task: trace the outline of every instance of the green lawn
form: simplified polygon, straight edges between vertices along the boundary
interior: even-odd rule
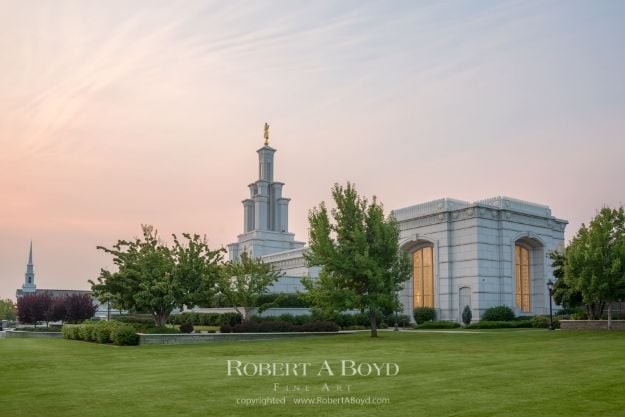
[[[242,342],[198,345],[118,347],[63,340],[0,339],[0,415],[7,416],[267,416],[546,416],[624,416],[625,409],[625,332],[575,332],[536,330],[510,330],[463,333],[383,332],[377,340],[365,334],[270,341]],[[266,376],[250,377],[226,376],[226,362],[230,360],[260,362],[312,362],[308,376]],[[324,359],[334,366],[342,360],[365,362],[396,362],[401,369],[397,376],[365,377],[315,376]],[[388,398],[388,405],[296,405],[294,399],[328,397],[379,398]],[[267,398],[285,398],[286,405],[237,405],[236,400]],[[287,393],[273,390],[275,384],[309,385],[310,393]],[[321,392],[323,383],[351,385],[351,393]]]

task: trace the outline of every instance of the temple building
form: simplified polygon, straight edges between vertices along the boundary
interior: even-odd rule
[[[547,253],[563,247],[566,221],[553,216],[549,207],[508,197],[500,196],[471,202],[445,198],[391,211],[400,226],[400,248],[411,256],[413,263],[413,273],[398,296],[407,315],[412,317],[413,308],[425,306],[435,308],[439,320],[461,321],[462,310],[467,306],[471,307],[473,320],[478,320],[487,308],[502,305],[510,306],[517,315],[536,315],[548,313],[549,303],[547,282],[554,279]],[[273,292],[292,293],[303,290],[300,280],[303,276],[318,277],[319,268],[309,268],[303,256],[307,248],[304,242],[296,241],[294,235],[288,231],[288,199],[281,194],[285,183],[274,181],[274,155],[276,150],[268,145],[268,126],[265,125],[265,145],[257,151],[259,158],[258,179],[249,185],[250,196],[243,201],[243,232],[234,243],[228,245],[229,258],[236,261],[244,251],[274,265],[285,274],[272,288]]]

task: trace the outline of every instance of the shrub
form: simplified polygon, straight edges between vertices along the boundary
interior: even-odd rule
[[[436,318],[436,309],[429,307],[416,307],[413,313],[416,323],[419,324],[429,321],[434,321]]]
[[[424,323],[420,324],[415,327],[417,329],[450,329],[462,327],[459,323],[455,322],[447,321],[429,321]]]
[[[488,329],[511,328],[532,328],[532,320],[517,320],[515,321],[482,321],[475,323],[466,326],[467,329]]]
[[[165,326],[159,326],[157,327],[152,327],[147,329],[144,333],[151,334],[177,334],[181,333],[179,329]]]
[[[220,333],[232,333],[233,331],[233,327],[228,324],[224,324],[220,326]]]
[[[134,327],[126,324],[127,325],[121,325],[115,328],[111,335],[114,344],[121,346],[126,346],[137,345],[139,341],[139,336],[138,336]]]
[[[182,323],[179,328],[181,333],[192,333],[194,328],[192,324],[188,323]]]
[[[280,320],[268,320],[260,322],[251,320],[233,326],[233,328],[227,325],[221,325],[221,333],[227,333],[231,332],[238,333],[251,333],[274,332],[335,332],[339,330],[339,326],[335,323],[330,321],[322,321],[318,320],[314,321],[310,321],[302,325],[298,325]]]
[[[331,321],[312,321],[302,325],[298,331],[309,332],[337,332],[340,330],[338,325]]]
[[[481,317],[481,321],[511,321],[515,319],[514,311],[508,306],[501,305],[501,306],[492,307],[487,309]]]
[[[148,314],[125,314],[121,315],[113,315],[111,318],[116,321],[124,323],[133,324],[154,325],[154,320],[152,316]]]
[[[556,316],[568,316],[582,312],[583,312],[583,309],[577,308],[562,308],[555,313]]]
[[[70,340],[77,340],[77,337],[78,325],[65,324],[62,329],[62,332],[63,338]]]
[[[298,331],[297,326],[289,322],[280,320],[275,320],[271,321],[263,321],[258,324],[258,332],[291,332]]]
[[[397,323],[399,327],[409,327],[410,325],[410,318],[408,315],[402,314],[398,314],[397,316],[393,313],[384,316],[383,321],[387,326],[392,327],[395,325],[395,321],[397,320]]]
[[[550,326],[550,320],[549,316],[537,316],[532,319],[532,327],[537,328],[549,328]],[[559,328],[560,328],[560,323],[559,318],[554,316],[553,319],[553,325],[554,329]]]
[[[247,321],[241,323],[234,326],[233,327],[233,332],[236,333],[256,333],[260,331],[260,326],[259,322],[251,320],[247,320]]]
[[[236,326],[234,325],[239,324],[243,321],[242,320],[241,316],[237,313],[233,312],[229,313],[226,313],[220,314],[219,321],[218,323],[215,323],[215,325],[229,324],[231,326]]]
[[[61,332],[61,326],[55,326],[51,325],[47,327],[22,327],[15,329],[19,331],[38,332]]]
[[[80,325],[80,339],[89,342],[95,342],[96,340],[95,336],[96,324],[93,322],[85,322],[84,324]]]
[[[103,344],[112,342],[112,338],[111,335],[114,330],[121,324],[115,321],[104,322],[100,322],[95,326],[94,335],[95,341]]]
[[[585,311],[580,311],[580,312],[572,314],[571,317],[572,320],[588,320],[588,313]]]
[[[466,305],[462,313],[462,321],[465,325],[469,325],[471,323],[472,317],[472,312],[470,306]]]

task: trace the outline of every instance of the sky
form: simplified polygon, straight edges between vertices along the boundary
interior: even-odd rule
[[[0,0],[0,298],[13,298],[23,282],[31,239],[37,287],[86,289],[102,268],[113,267],[110,257],[95,248],[140,235],[140,224],[154,224],[165,241],[174,233],[190,232],[207,236],[211,248],[234,242],[244,226],[241,200],[248,196],[247,185],[257,179],[257,149],[263,145],[263,123],[270,123],[270,145],[276,149],[275,179],[286,183],[283,194],[291,198],[289,226],[299,240],[307,240],[307,211],[329,197],[332,184],[353,181],[361,194],[379,197],[387,211],[443,197],[473,201],[501,194],[550,206],[554,216],[568,220],[567,240],[604,205],[617,206],[625,202],[625,1],[584,1],[186,1]]]

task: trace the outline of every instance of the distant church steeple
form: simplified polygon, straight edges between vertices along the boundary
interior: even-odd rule
[[[25,293],[31,293],[36,291],[34,268],[32,257],[32,240],[30,243],[28,262],[26,270],[24,283],[22,286],[22,291]]]

